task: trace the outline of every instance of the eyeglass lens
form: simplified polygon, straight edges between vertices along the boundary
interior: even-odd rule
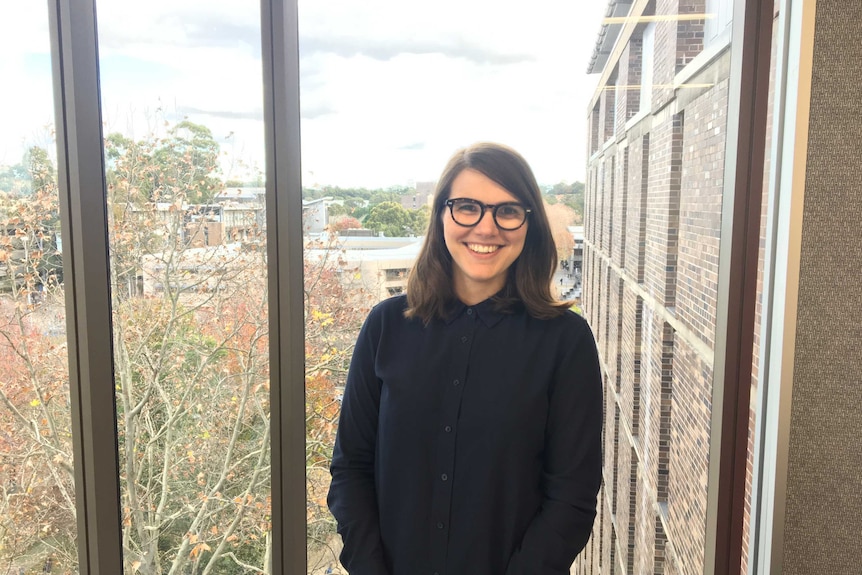
[[[461,225],[470,226],[478,224],[484,215],[488,208],[493,208],[493,218],[500,229],[515,229],[521,226],[525,220],[527,211],[523,206],[513,203],[506,203],[495,205],[487,205],[477,200],[465,199],[457,199],[448,201],[453,219]]]

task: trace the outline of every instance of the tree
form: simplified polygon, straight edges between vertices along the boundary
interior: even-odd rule
[[[24,154],[21,162],[12,166],[0,169],[0,191],[8,193],[15,197],[28,195],[38,190],[45,190],[53,186],[56,179],[55,169],[47,151],[43,148],[38,146],[31,146]]]
[[[551,187],[550,189],[546,189],[545,194],[548,204],[554,204],[560,202],[573,209],[576,215],[575,223],[583,222],[584,204],[584,182],[574,182],[570,184],[565,182],[559,182]]]
[[[343,259],[343,250],[333,236],[326,243],[318,242],[313,244],[304,264],[306,367],[306,471],[308,500],[307,523],[309,543],[308,555],[310,572],[337,564],[335,520],[328,511],[326,500],[330,482],[329,469],[340,410],[340,402],[356,337],[364,319],[376,299],[370,292],[352,286],[348,288],[343,276],[356,274]]]
[[[139,141],[111,134],[106,141],[114,351],[125,572],[149,575],[270,573],[271,517],[268,328],[265,239],[261,230],[251,233],[244,243],[196,248],[187,241],[189,216],[202,213],[186,203],[195,162],[180,163],[172,190],[152,186],[161,170],[156,153],[165,143],[151,136]],[[0,572],[12,566],[29,568],[49,552],[55,571],[76,571],[75,520],[63,287],[46,262],[58,256],[52,237],[58,214],[56,186],[50,184],[27,197],[0,197],[0,220],[10,232],[0,238],[0,272],[11,278],[0,296],[0,499]],[[308,517],[309,559],[323,566],[336,563],[334,523],[325,505],[328,470],[342,390],[355,337],[373,299],[368,292],[345,288],[344,275],[354,273],[346,268],[339,245],[325,245],[305,263]],[[163,194],[174,202],[157,204],[151,200]]]
[[[184,121],[168,129],[165,139],[152,135],[141,141],[133,141],[119,134],[110,134],[106,139],[106,156],[109,168],[108,185],[125,185],[141,193],[135,196],[142,202],[185,202],[199,204],[209,203],[224,186],[217,177],[219,170],[219,145],[213,138],[209,128],[189,121]]]
[[[75,497],[73,479],[67,362],[63,324],[64,310],[55,237],[58,226],[57,191],[53,176],[53,166],[44,150],[32,148],[25,163],[30,171],[28,181],[38,187],[5,197],[0,205],[0,275],[3,281],[0,293],[0,466],[0,565],[4,570],[12,566],[27,567],[50,560],[59,568],[73,567],[77,560],[75,544]]]
[[[343,215],[330,219],[330,228],[334,231],[338,232],[350,229],[358,229],[362,228],[362,223],[356,218]]]
[[[572,256],[572,252],[574,248],[574,240],[572,235],[567,228],[575,223],[577,216],[575,212],[571,208],[564,204],[559,203],[551,205],[547,204],[545,206],[551,229],[552,236],[556,245],[559,261],[567,260]]]
[[[414,211],[408,210],[396,202],[386,201],[373,207],[363,222],[366,228],[379,232],[388,237],[414,236],[423,233],[427,224],[427,215],[423,224],[422,215],[414,215]]]
[[[0,167],[0,191],[15,196],[30,192],[30,178],[25,163],[22,162],[11,166]]]
[[[349,214],[349,209],[345,205],[338,203],[332,203],[327,206],[329,217],[340,216]]]
[[[407,210],[410,212],[412,219],[412,235],[424,235],[427,230],[430,217],[430,208],[427,206],[423,206],[415,210]]]

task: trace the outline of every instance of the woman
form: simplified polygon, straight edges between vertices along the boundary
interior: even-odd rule
[[[328,501],[344,543],[341,562],[351,575],[563,575],[586,543],[593,524],[601,472],[602,390],[595,341],[585,321],[551,296],[551,283],[557,256],[538,185],[526,161],[513,149],[483,142],[457,152],[447,165],[437,185],[427,237],[408,281],[407,294],[383,301],[372,310],[358,337],[348,377],[331,468],[332,480]]]

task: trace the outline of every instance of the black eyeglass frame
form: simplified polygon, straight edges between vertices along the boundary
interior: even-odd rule
[[[492,209],[492,217],[495,224],[500,230],[507,231],[514,231],[520,229],[526,223],[529,216],[532,212],[532,209],[527,207],[520,203],[516,202],[507,202],[496,204],[486,204],[478,200],[470,198],[450,198],[445,201],[445,205],[449,207],[451,219],[458,225],[464,227],[475,227],[482,221],[488,209]],[[505,207],[507,206],[516,206],[524,209],[524,217],[520,224],[513,228],[503,227],[499,222],[497,218],[497,212],[500,207]],[[473,224],[465,224],[458,221],[454,214],[454,206],[456,202],[468,203],[476,205],[481,208],[481,213],[478,219]]]

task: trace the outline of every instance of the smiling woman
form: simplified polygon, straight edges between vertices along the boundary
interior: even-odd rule
[[[340,574],[339,551],[354,575],[568,573],[579,573],[762,573],[856,573],[859,531],[857,423],[859,386],[853,380],[858,308],[858,152],[852,141],[857,86],[859,3],[785,0],[608,1],[603,23],[584,13],[583,3],[531,2],[307,2],[300,20],[291,0],[261,0],[261,12],[235,0],[150,0],[54,0],[0,7],[0,390],[0,572],[169,575]],[[458,154],[437,184],[435,170],[458,142],[503,140],[528,153],[540,178],[586,164],[585,230],[572,229],[569,265],[558,270],[535,180],[520,157],[503,146],[478,146]],[[583,280],[583,319],[566,312],[545,290],[551,276]],[[572,62],[588,60],[600,83],[585,108],[569,91]],[[774,133],[770,193],[761,195],[766,133]],[[563,183],[544,192],[550,204],[578,192]],[[596,478],[601,410],[604,414],[602,487]],[[343,550],[326,507],[328,491],[346,544]],[[590,145],[583,153],[559,144],[558,136]],[[300,180],[302,154],[310,172],[305,201]],[[389,236],[409,230],[411,236],[431,221],[425,238]],[[588,127],[568,124],[567,115],[589,117]],[[375,213],[377,235],[361,228]]]
[[[584,548],[594,522],[601,471],[602,385],[595,340],[585,321],[551,296],[550,283],[556,262],[556,251],[535,178],[525,160],[514,149],[484,142],[456,152],[442,173],[433,199],[429,231],[410,276],[406,295],[390,298],[373,308],[359,335],[348,374],[332,463],[332,482],[328,501],[344,543],[341,562],[351,574],[401,575],[419,573],[491,575],[566,574],[577,554]]]
[[[443,215],[444,240],[452,260],[452,279],[454,290],[459,299],[469,305],[474,305],[494,295],[503,288],[510,268],[521,254],[529,228],[525,226],[527,209],[518,203],[518,198],[480,172],[465,168],[452,180],[451,195],[454,199],[447,200],[450,218]],[[501,228],[497,213],[502,206],[504,214],[511,211],[520,214],[512,229]],[[485,218],[487,206],[491,206],[492,217]],[[510,221],[503,217],[504,222]]]

